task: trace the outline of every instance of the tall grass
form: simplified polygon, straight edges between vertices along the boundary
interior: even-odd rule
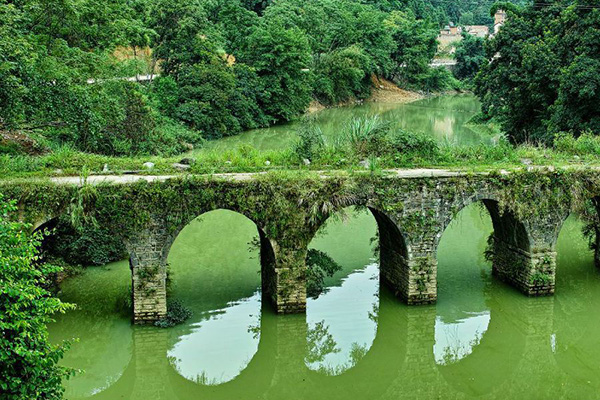
[[[325,143],[321,130],[314,127],[305,127],[298,143],[284,150],[260,151],[248,144],[226,150],[208,150],[197,154],[195,164],[187,171],[199,174],[221,172],[252,172],[270,170],[311,169],[315,170],[334,169],[361,169],[368,167],[380,169],[424,167],[481,168],[508,168],[530,163],[542,165],[578,164],[582,163],[600,165],[600,138],[587,132],[577,139],[567,134],[558,135],[552,148],[530,145],[514,146],[501,137],[495,145],[482,144],[458,147],[448,143],[439,144],[427,135],[392,129],[378,117],[353,119],[346,125],[339,139],[329,144]],[[0,155],[0,176],[6,178],[24,176],[78,175],[84,167],[95,173],[101,173],[106,164],[112,173],[131,171],[152,174],[169,174],[182,172],[172,165],[178,162],[182,156],[166,158],[160,157],[139,157],[119,158],[79,152],[68,146],[55,147],[52,153],[37,157],[21,155]],[[143,164],[148,161],[154,162],[155,166],[152,170],[144,169]]]

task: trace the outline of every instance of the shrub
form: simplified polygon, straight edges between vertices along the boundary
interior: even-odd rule
[[[558,151],[574,155],[587,155],[591,154],[600,155],[600,138],[589,131],[586,131],[576,138],[570,133],[561,132],[554,137],[554,148]]]
[[[33,399],[61,399],[63,391],[61,381],[71,375],[70,370],[57,365],[65,350],[65,345],[51,345],[48,340],[47,324],[52,320],[52,315],[59,312],[64,312],[71,307],[53,296],[45,288],[48,284],[48,277],[59,269],[38,261],[37,249],[41,240],[40,236],[31,236],[28,232],[31,226],[8,221],[7,214],[16,210],[14,202],[6,203],[0,193],[0,316],[0,376],[0,391],[3,399],[10,400]]]
[[[324,137],[321,128],[312,121],[305,121],[302,125],[298,132],[299,138],[298,142],[296,142],[293,149],[295,154],[301,162],[303,159],[313,160],[319,156],[325,146]]]
[[[430,136],[423,134],[410,132],[402,129],[399,129],[389,136],[388,141],[387,151],[394,153],[409,154],[418,155],[425,158],[435,158],[439,152],[439,148],[437,142]]]
[[[372,155],[379,155],[386,144],[386,139],[389,132],[389,124],[381,119],[378,115],[370,117],[365,117],[353,118],[345,127],[341,136],[341,143],[349,146],[354,153],[362,157]]]
[[[67,221],[60,221],[55,230],[55,233],[46,240],[43,247],[50,256],[61,258],[69,264],[86,266],[95,265],[99,266],[125,258],[126,250],[122,241],[115,235],[100,226],[96,226],[92,224],[86,224],[76,229]]]
[[[167,309],[167,316],[160,320],[155,322],[155,326],[159,327],[164,328],[172,327],[182,323],[188,319],[192,316],[191,310],[184,306],[179,300],[173,300],[168,302]]]

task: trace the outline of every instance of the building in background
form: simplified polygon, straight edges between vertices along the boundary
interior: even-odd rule
[[[500,9],[495,13],[494,18],[494,35],[498,33],[501,28],[504,24],[506,20],[506,13],[504,10]]]

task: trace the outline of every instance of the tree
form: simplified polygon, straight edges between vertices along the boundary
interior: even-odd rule
[[[357,46],[351,46],[351,47],[334,51],[323,55],[318,61],[315,72],[316,77],[314,87],[314,93],[319,100],[326,104],[336,104],[354,98],[364,99],[368,97],[371,92],[371,74],[375,72],[372,59],[366,53],[363,49]]]
[[[248,48],[240,54],[239,60],[254,68],[258,77],[259,106],[273,122],[282,121],[288,121],[306,110],[311,99],[311,89],[310,76],[307,70],[310,62],[310,50],[307,39],[303,32],[296,28],[287,29],[280,24],[265,22],[248,38]]]
[[[17,211],[14,202],[6,202],[0,193],[0,316],[0,332],[0,389],[3,399],[11,400],[34,399],[61,399],[63,390],[60,382],[72,373],[65,368],[57,365],[66,347],[51,345],[48,340],[48,334],[46,326],[52,319],[52,315],[58,312],[64,312],[71,307],[56,298],[45,288],[52,273],[56,273],[59,269],[40,262],[37,249],[40,245],[40,236],[29,234],[30,225],[9,221],[8,214]]]
[[[462,79],[469,79],[473,78],[484,64],[488,62],[485,51],[484,44],[484,39],[475,36],[468,33],[463,33],[463,39],[456,47],[455,57],[457,64],[454,71],[457,78]]]
[[[537,1],[532,5],[521,9],[513,7],[508,13],[508,20],[499,33],[492,39],[487,47],[487,57],[493,61],[483,66],[476,79],[476,92],[482,101],[484,113],[489,117],[498,119],[512,142],[519,143],[529,141],[551,143],[556,133],[569,130],[576,136],[588,130],[600,132],[600,111],[597,106],[600,101],[600,83],[598,73],[600,62],[600,36],[597,29],[600,24],[600,14],[597,9],[586,7],[581,0],[549,3]]]
[[[394,65],[393,72],[400,80],[410,84],[418,83],[418,78],[429,70],[429,65],[437,50],[437,31],[434,25],[428,21],[416,19],[412,13],[407,12],[393,11],[385,21],[387,28],[391,31],[393,39],[397,45],[396,49],[391,55]]]

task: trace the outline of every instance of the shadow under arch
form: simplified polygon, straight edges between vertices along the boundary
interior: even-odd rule
[[[526,302],[530,299],[513,290],[507,291],[506,285],[495,279],[491,280],[483,280],[481,289],[476,285],[474,290],[481,290],[481,303],[474,302],[470,295],[469,307],[475,308],[467,310],[463,308],[468,304],[459,301],[457,305],[448,304],[442,291],[437,305],[438,315],[442,306],[450,306],[454,309],[460,307],[464,314],[455,324],[462,325],[469,319],[485,315],[482,311],[489,313],[487,327],[484,332],[479,332],[480,336],[474,338],[474,342],[467,342],[470,352],[457,359],[449,359],[443,364],[435,362],[437,370],[447,383],[456,390],[471,396],[478,396],[491,393],[509,379],[518,369],[526,342],[525,334],[517,322],[523,317],[514,309],[514,302]],[[497,200],[481,199],[481,203],[486,210],[494,231],[493,236],[523,250],[528,252],[529,241],[526,235],[525,227],[509,212],[500,213]],[[451,255],[461,257],[461,260],[476,247],[481,248],[481,239],[468,241],[469,237],[460,235],[453,244]],[[454,218],[463,222],[467,212],[476,212],[477,201],[467,204]],[[457,272],[465,287],[474,287],[464,273]],[[489,223],[482,219],[483,225],[477,226],[476,220],[472,220],[474,226],[466,226],[471,230],[486,229],[484,224]],[[445,264],[438,253],[439,269],[444,268]],[[447,228],[440,237],[438,245],[442,241],[449,230]],[[464,268],[461,262],[455,261],[455,268]],[[459,249],[460,243],[467,243],[465,248]],[[464,261],[480,263],[474,258]],[[454,301],[461,300],[455,296]],[[461,250],[467,253],[461,255]]]
[[[47,249],[49,244],[56,240],[60,240],[60,237],[56,235],[55,230],[59,225],[60,221],[60,217],[52,217],[37,223],[32,226],[32,235],[41,234],[41,241],[38,250],[44,260],[44,250]]]

